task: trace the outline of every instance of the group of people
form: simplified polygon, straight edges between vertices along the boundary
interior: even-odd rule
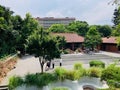
[[[50,69],[51,65],[51,62],[49,61],[47,61],[45,71],[46,69],[46,71]],[[52,59],[52,69],[54,69],[55,63],[54,59],[53,61]],[[62,59],[60,59],[59,64],[61,68],[62,65]]]

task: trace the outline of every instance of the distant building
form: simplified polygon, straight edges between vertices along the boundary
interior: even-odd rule
[[[49,28],[51,25],[56,24],[62,24],[67,25],[72,22],[75,21],[75,18],[68,18],[70,17],[61,18],[47,17],[42,18],[38,17],[35,19],[38,20],[41,25],[45,28]]]
[[[120,52],[120,45],[118,48],[117,45],[116,37],[104,37],[106,38],[102,38],[102,42],[103,41],[101,45],[100,49],[104,51],[115,52]]]
[[[75,50],[78,48],[82,48],[84,46],[82,45],[84,41],[84,37],[77,35],[79,34],[73,33],[53,33],[53,35],[55,35],[65,37],[66,42],[65,49],[70,48],[68,49]]]

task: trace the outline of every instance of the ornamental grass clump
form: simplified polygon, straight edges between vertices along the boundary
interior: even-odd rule
[[[91,77],[93,77],[100,78],[102,73],[102,69],[97,67],[92,67],[87,70],[87,75]]]
[[[82,64],[80,63],[75,63],[74,66],[74,70],[78,70],[82,68]]]
[[[28,85],[34,85],[40,87],[42,87],[50,83],[55,81],[56,79],[55,75],[54,74],[46,73],[43,73],[39,74],[27,74],[25,78],[25,84]]]
[[[79,71],[77,70],[69,70],[71,71],[67,71],[66,74],[66,79],[72,80],[76,80],[80,79],[81,76],[79,75],[81,75]]]
[[[61,81],[65,80],[66,76],[66,74],[67,70],[61,67],[57,67],[54,71],[55,76],[57,76],[57,79]]]
[[[9,89],[12,90],[13,90],[17,87],[22,85],[23,83],[24,85],[24,82],[22,78],[23,77],[16,76],[12,76],[9,80]]]
[[[96,67],[105,68],[105,63],[101,61],[97,60],[93,60],[89,62],[91,68],[92,67]]]

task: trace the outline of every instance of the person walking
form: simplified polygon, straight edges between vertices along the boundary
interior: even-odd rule
[[[62,65],[62,57],[60,60],[60,68]]]
[[[54,70],[54,68],[55,63],[53,59],[52,61],[52,67]]]

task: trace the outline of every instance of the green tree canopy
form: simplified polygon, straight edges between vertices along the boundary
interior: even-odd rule
[[[115,26],[119,24],[120,24],[120,6],[114,10],[114,14],[112,15],[114,15],[113,20],[112,20]]]
[[[22,27],[19,27],[22,29],[19,31],[20,35],[20,39],[19,40],[17,49],[23,54],[25,53],[25,48],[26,40],[32,33],[33,32],[36,30],[38,30],[39,23],[36,21],[38,20],[36,20],[28,13],[27,13],[25,18],[24,18],[22,22],[19,22],[21,24],[22,23]],[[19,20],[20,21],[22,20],[18,17],[15,18],[18,18],[17,22]]]
[[[41,66],[41,70],[43,73],[43,69],[44,63],[42,62],[46,62],[48,60],[50,61],[55,58],[59,58],[60,57],[60,53],[57,42],[56,40],[58,40],[54,37],[50,36],[48,32],[44,31],[43,28],[39,28],[38,30],[33,32],[29,37],[27,40],[27,51],[29,54],[33,54],[35,57],[39,57],[39,61]]]
[[[62,33],[67,32],[67,31],[64,25],[62,24],[53,24],[48,30],[51,32],[58,33]]]
[[[11,54],[9,53],[14,53],[16,51],[15,46],[15,41],[17,37],[16,38],[15,31],[13,29],[12,21],[11,17],[12,18],[13,11],[10,10],[10,9],[0,5],[0,57],[6,55]]]
[[[85,39],[84,44],[86,48],[92,48],[92,50],[95,50],[93,49],[97,47],[96,46],[100,44],[102,42],[100,33],[98,31],[96,27],[95,26],[91,26],[85,37]]]
[[[70,23],[67,27],[68,31],[75,32],[82,36],[85,36],[89,28],[87,27],[89,26],[87,22],[83,21],[77,21]]]
[[[112,27],[111,27],[108,25],[101,25],[103,26],[98,25],[96,26],[98,30],[102,37],[106,37],[111,36],[112,31]]]

